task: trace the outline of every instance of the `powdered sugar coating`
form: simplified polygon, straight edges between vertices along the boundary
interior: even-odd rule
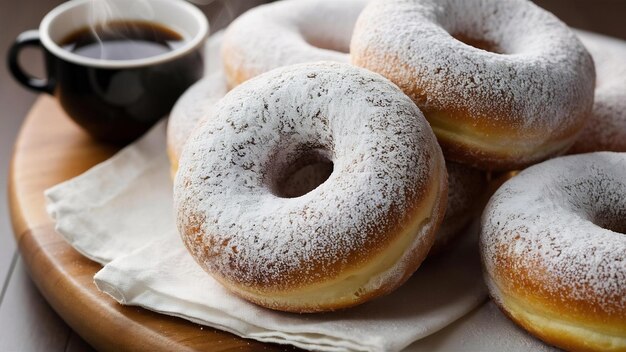
[[[556,305],[565,305],[565,310],[573,315],[582,313],[578,309],[592,310],[594,315],[609,317],[614,321],[626,322],[626,221],[626,154],[603,152],[557,158],[529,168],[504,184],[491,199],[483,214],[480,240],[485,269],[492,295],[498,300],[503,300],[498,293],[533,284],[533,295],[546,297]],[[502,287],[493,286],[494,281]]]
[[[381,76],[349,65],[325,62],[280,68],[253,79],[232,90],[218,105],[214,114],[192,135],[182,155],[174,192],[178,228],[186,244],[198,262],[213,275],[226,281],[271,292],[301,287],[331,279],[365,264],[371,254],[380,253],[409,219],[416,203],[421,204],[434,183],[438,189],[434,208],[440,208],[445,200],[446,181],[442,154],[433,133],[417,107],[395,86]],[[271,192],[271,182],[289,163],[311,150],[324,155],[334,163],[334,169],[328,180],[307,194],[296,198],[279,198]],[[431,246],[435,225],[440,219],[437,210],[430,209],[428,216],[398,262],[369,281],[368,289],[397,284],[398,274],[407,271],[411,256],[418,246]]]
[[[590,56],[575,35],[553,15],[525,0],[373,0],[362,12],[355,27],[351,47],[351,57],[354,64],[378,72],[395,83],[412,98],[424,113],[442,143],[442,137],[455,135],[454,143],[482,146],[481,152],[472,151],[472,155],[452,153],[454,149],[442,145],[447,158],[488,169],[496,154],[508,153],[510,166],[522,166],[548,157],[570,146],[592,105],[595,74]],[[453,35],[491,43],[499,53],[486,51],[466,44],[454,38]]]
[[[574,153],[581,153],[597,151],[605,151],[626,152],[626,41],[583,31],[576,31],[576,33],[590,53],[594,60],[597,75],[594,104],[590,117],[587,122],[576,142],[569,152]]]
[[[360,12],[368,0],[285,0],[269,4],[255,7],[238,18],[229,26],[225,35],[222,53],[229,85],[233,87],[246,80],[275,68],[293,64],[320,61],[350,62],[348,53],[353,26]]]
[[[167,139],[169,155],[174,164],[179,159],[186,141],[200,120],[211,114],[216,104],[228,91],[226,84],[224,73],[219,70],[209,75],[192,85],[179,99],[174,106],[169,118],[167,132]]]

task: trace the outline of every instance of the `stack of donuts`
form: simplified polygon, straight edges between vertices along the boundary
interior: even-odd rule
[[[285,0],[251,9],[226,28],[221,51],[223,70],[211,74],[186,91],[173,110],[168,127],[168,154],[171,160],[178,228],[184,242],[198,264],[232,292],[263,307],[292,312],[319,312],[351,307],[396,290],[413,274],[427,257],[443,252],[482,210],[480,249],[487,285],[494,300],[511,319],[546,342],[571,350],[626,350],[626,153],[626,43],[583,32],[574,32],[554,16],[526,0]],[[491,196],[490,185],[521,169]],[[558,155],[610,151],[563,157]]]

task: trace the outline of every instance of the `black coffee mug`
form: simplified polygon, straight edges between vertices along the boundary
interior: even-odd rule
[[[115,8],[115,12],[107,14],[109,21],[146,21],[169,28],[183,37],[182,45],[165,53],[141,59],[127,60],[112,60],[96,59],[76,54],[61,47],[60,42],[73,32],[87,27],[94,18],[93,0],[73,0],[60,5],[45,16],[38,30],[27,31],[19,35],[9,51],[8,58],[9,68],[16,80],[28,88],[56,96],[66,113],[90,134],[98,140],[120,144],[125,144],[137,138],[168,113],[180,95],[203,75],[203,46],[208,34],[208,22],[203,13],[194,6],[182,0],[108,0]],[[31,76],[22,69],[18,61],[19,51],[28,46],[43,47],[47,77],[42,79]]]

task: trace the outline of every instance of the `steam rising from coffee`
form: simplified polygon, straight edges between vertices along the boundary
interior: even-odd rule
[[[154,18],[154,12],[148,0],[131,0],[127,2],[104,0],[91,0],[88,9],[88,24],[86,29],[77,31],[68,37],[63,44],[66,49],[90,58],[119,60],[138,59],[157,55],[170,50],[166,44],[152,39],[157,37],[154,29],[148,25]],[[131,17],[133,20],[123,20]]]
[[[117,18],[122,18],[124,14],[124,11],[120,9],[114,1],[104,0],[91,0],[91,7],[89,11],[89,21],[91,28],[95,30],[94,26],[103,25]],[[152,20],[154,16],[154,12],[148,0],[126,0],[132,4],[130,12],[135,16],[139,14],[141,17],[137,18],[144,20]]]
[[[100,59],[118,59],[122,60],[137,59],[153,56],[172,50],[184,43],[186,33],[177,33],[172,29],[167,28],[167,24],[159,24],[155,19],[155,14],[150,0],[91,0],[90,6],[88,10],[88,28],[84,29],[83,33],[67,39],[63,42],[63,47],[80,55]],[[248,8],[267,1],[261,0],[186,0],[197,5],[208,15],[212,30],[216,30],[228,24],[239,14]]]

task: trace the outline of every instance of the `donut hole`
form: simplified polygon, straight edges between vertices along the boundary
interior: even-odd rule
[[[269,182],[270,189],[274,195],[283,198],[294,198],[302,196],[312,191],[322,184],[329,178],[333,171],[334,165],[327,151],[322,149],[312,149],[297,153],[288,161],[276,166],[270,175]]]
[[[564,198],[568,200],[568,207],[584,219],[604,229],[622,234],[626,234],[626,200],[623,196],[626,192],[626,185],[612,176],[597,170],[592,176],[564,186],[566,193]]]
[[[313,36],[304,36],[304,40],[310,45],[316,48],[334,51],[346,54],[349,54],[349,44],[343,41],[331,40],[327,38],[320,38]]]
[[[589,220],[598,226],[611,231],[622,234],[626,234],[626,214],[621,214],[618,212],[613,211],[611,212],[597,212],[591,216]]]
[[[622,219],[624,218],[617,219],[617,218],[595,217],[592,222],[598,226],[611,231],[622,234],[626,234],[626,223]]]
[[[456,33],[451,35],[457,40],[465,44],[475,48],[493,53],[500,54],[505,54],[505,53],[500,46],[493,42],[483,38],[477,38],[471,37],[463,33]]]

